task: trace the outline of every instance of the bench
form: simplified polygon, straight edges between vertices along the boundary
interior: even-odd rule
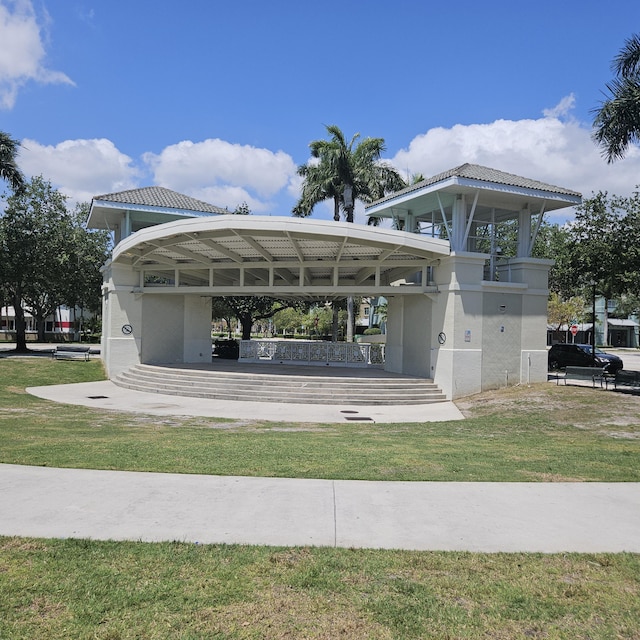
[[[615,390],[618,390],[619,387],[623,388],[623,387],[640,390],[640,372],[634,371],[618,370],[611,381]],[[607,380],[607,389],[610,382]]]
[[[598,367],[567,366],[565,370],[565,375],[563,379],[565,384],[571,380],[591,382],[595,389],[596,381],[600,382],[600,387],[602,387],[604,379],[604,368]],[[558,385],[561,378],[558,378],[557,384]]]
[[[52,353],[53,359],[82,359],[88,362],[90,354],[90,346],[64,345],[58,345]]]

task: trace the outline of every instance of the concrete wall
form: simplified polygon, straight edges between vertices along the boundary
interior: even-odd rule
[[[142,302],[142,319],[144,339],[142,343],[141,362],[145,364],[180,363],[184,362],[183,345],[184,321],[184,295],[144,294]]]
[[[483,297],[483,329],[482,352],[482,390],[492,389],[502,387],[520,382],[521,372],[522,309],[522,292],[511,293],[492,291],[486,291]]]
[[[211,324],[211,298],[202,296],[145,294],[143,298],[142,314],[144,338],[142,344],[141,362],[148,364],[170,364],[210,362],[212,357]]]
[[[212,308],[212,298],[198,295],[185,296],[184,307],[184,325],[183,344],[184,362],[192,363],[211,362],[212,356],[211,322]]]
[[[385,370],[400,373],[427,378],[431,376],[431,348],[432,302],[424,295],[399,295],[388,298],[387,317],[387,329],[385,353]]]
[[[103,305],[103,316],[102,357],[109,377],[114,377],[123,371],[139,363],[194,363],[211,361],[211,298],[198,295],[146,294],[138,293],[139,275],[128,267],[108,265],[104,273],[105,279]]]

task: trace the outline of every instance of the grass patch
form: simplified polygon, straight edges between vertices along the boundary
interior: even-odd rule
[[[37,638],[90,638],[116,640],[128,638],[194,638],[249,639],[312,638],[334,639],[495,638],[593,639],[638,638],[640,633],[640,556],[628,554],[568,555],[439,553],[308,548],[279,548],[169,543],[158,544],[0,538],[0,637],[15,640]]]
[[[485,554],[315,548],[292,548],[36,539],[0,537],[0,638],[94,638],[98,640],[153,639],[277,640],[286,638],[411,640],[420,638],[493,639],[534,638],[554,640],[640,638],[640,554]],[[248,475],[411,480],[640,480],[638,467],[640,398],[589,389],[543,385],[487,393],[459,403],[468,420],[461,422],[396,425],[307,425],[256,421],[246,423],[208,418],[155,417],[56,404],[25,394],[27,386],[105,379],[100,363],[0,358],[0,462],[57,466]]]
[[[0,360],[0,462],[44,466],[231,475],[341,479],[440,481],[640,481],[640,467],[637,462],[640,451],[640,397],[584,388],[544,384],[485,393],[459,404],[467,416],[466,421],[408,424],[359,424],[303,425],[296,423],[243,422],[201,417],[153,416],[58,404],[30,396],[23,389],[28,386],[105,379],[100,362],[74,362],[12,358]]]

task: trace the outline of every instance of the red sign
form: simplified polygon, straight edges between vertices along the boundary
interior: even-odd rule
[[[578,332],[578,325],[574,325],[576,324],[572,325],[571,324],[570,331],[573,336],[576,336]]]

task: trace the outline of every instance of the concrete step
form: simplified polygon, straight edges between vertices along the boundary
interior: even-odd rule
[[[414,389],[433,390],[439,388],[432,381],[419,378],[365,378],[343,377],[339,378],[287,375],[239,374],[226,374],[222,372],[207,372],[158,367],[147,367],[143,365],[139,365],[130,369],[126,373],[127,377],[156,384],[165,380],[170,381],[180,380],[181,384],[189,385],[210,384],[230,385],[239,384],[256,387],[265,387],[306,388],[339,390],[346,387],[350,389],[370,389],[374,387],[376,391],[387,390],[397,391],[405,389]]]
[[[113,382],[123,387],[138,391],[214,399],[243,401],[318,404],[393,405],[423,404],[446,401],[446,397],[432,381],[426,379],[383,375],[376,377],[358,377],[357,373],[352,371],[346,376],[344,371],[335,376],[323,370],[323,375],[304,375],[290,374],[285,370],[281,373],[274,374],[262,372],[194,369],[145,365],[137,365],[115,377]]]

